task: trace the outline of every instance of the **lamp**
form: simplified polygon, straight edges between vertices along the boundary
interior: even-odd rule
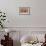
[[[5,33],[6,31],[8,38],[9,36],[9,29],[5,29]]]
[[[5,32],[8,33],[9,31],[9,29],[5,29]]]

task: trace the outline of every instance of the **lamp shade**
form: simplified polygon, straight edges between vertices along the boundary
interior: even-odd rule
[[[7,33],[11,31],[9,29],[5,29],[6,34]]]

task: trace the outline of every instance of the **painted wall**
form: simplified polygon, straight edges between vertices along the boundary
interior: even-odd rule
[[[6,15],[7,15],[7,22],[5,22],[5,25],[6,27],[14,27],[10,29],[15,30],[15,31],[27,31],[28,32],[29,31],[30,32],[30,31],[46,31],[46,5],[45,4],[46,4],[46,0],[0,0],[0,8],[2,11],[6,12]],[[26,7],[32,7],[32,15],[22,16],[22,15],[19,15],[19,11],[18,10],[19,10],[19,7],[26,6]],[[15,27],[18,27],[18,28],[15,28]],[[20,32],[24,34],[23,32]],[[20,28],[19,28],[20,27]],[[27,33],[26,34],[27,34]]]
[[[6,12],[6,15],[7,15],[7,22],[5,22],[5,25],[6,27],[13,27],[13,28],[10,28],[13,31],[14,30],[14,31],[20,31],[20,38],[22,35],[27,34],[29,32],[30,33],[31,31],[46,31],[46,5],[45,4],[46,4],[46,0],[0,0],[0,8],[2,11]],[[22,16],[22,15],[19,15],[19,11],[18,11],[19,10],[19,7],[26,6],[26,7],[32,7],[32,15]],[[15,40],[17,39],[18,40],[17,38],[18,38],[19,35],[17,35],[17,32],[15,36],[16,37]],[[17,42],[16,45],[18,46],[18,45],[20,45],[20,43],[18,43],[18,41],[16,41]],[[18,28],[15,28],[15,27],[18,27]],[[15,41],[14,42],[15,43]],[[20,28],[19,28],[20,27]],[[8,28],[9,29],[9,28]],[[24,31],[24,32],[23,32]],[[46,32],[45,32],[46,33]],[[12,36],[12,35],[11,35]],[[2,36],[1,36],[2,37]],[[14,46],[15,46],[15,45]]]
[[[46,0],[42,1],[44,0],[0,0],[0,8],[1,10],[6,12],[8,22],[6,24],[7,27],[36,27],[34,26],[39,27],[46,27],[46,7],[45,3],[46,5]],[[19,15],[19,11],[18,13],[19,7],[22,7],[23,6],[32,7],[32,15],[29,15],[25,16]],[[31,6],[31,5],[32,5],[33,6]]]
[[[12,30],[12,32],[9,32],[9,38],[10,36],[13,40],[13,46],[20,46],[20,44],[21,46],[20,41],[23,36],[29,36],[32,37],[30,36],[37,37],[40,43],[40,41],[45,41],[44,40],[45,33],[46,31],[17,31]],[[8,34],[5,32],[0,32],[0,45],[1,43],[1,39],[3,39],[4,41],[5,37],[3,36]],[[39,39],[39,37],[40,37],[40,38]],[[41,40],[41,39],[42,39],[43,40]]]

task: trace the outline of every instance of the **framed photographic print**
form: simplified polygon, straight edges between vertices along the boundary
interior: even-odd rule
[[[19,14],[22,15],[30,15],[30,7],[19,7]]]

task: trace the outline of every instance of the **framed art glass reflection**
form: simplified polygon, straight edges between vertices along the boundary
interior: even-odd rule
[[[19,7],[19,14],[22,15],[30,15],[30,7]]]

